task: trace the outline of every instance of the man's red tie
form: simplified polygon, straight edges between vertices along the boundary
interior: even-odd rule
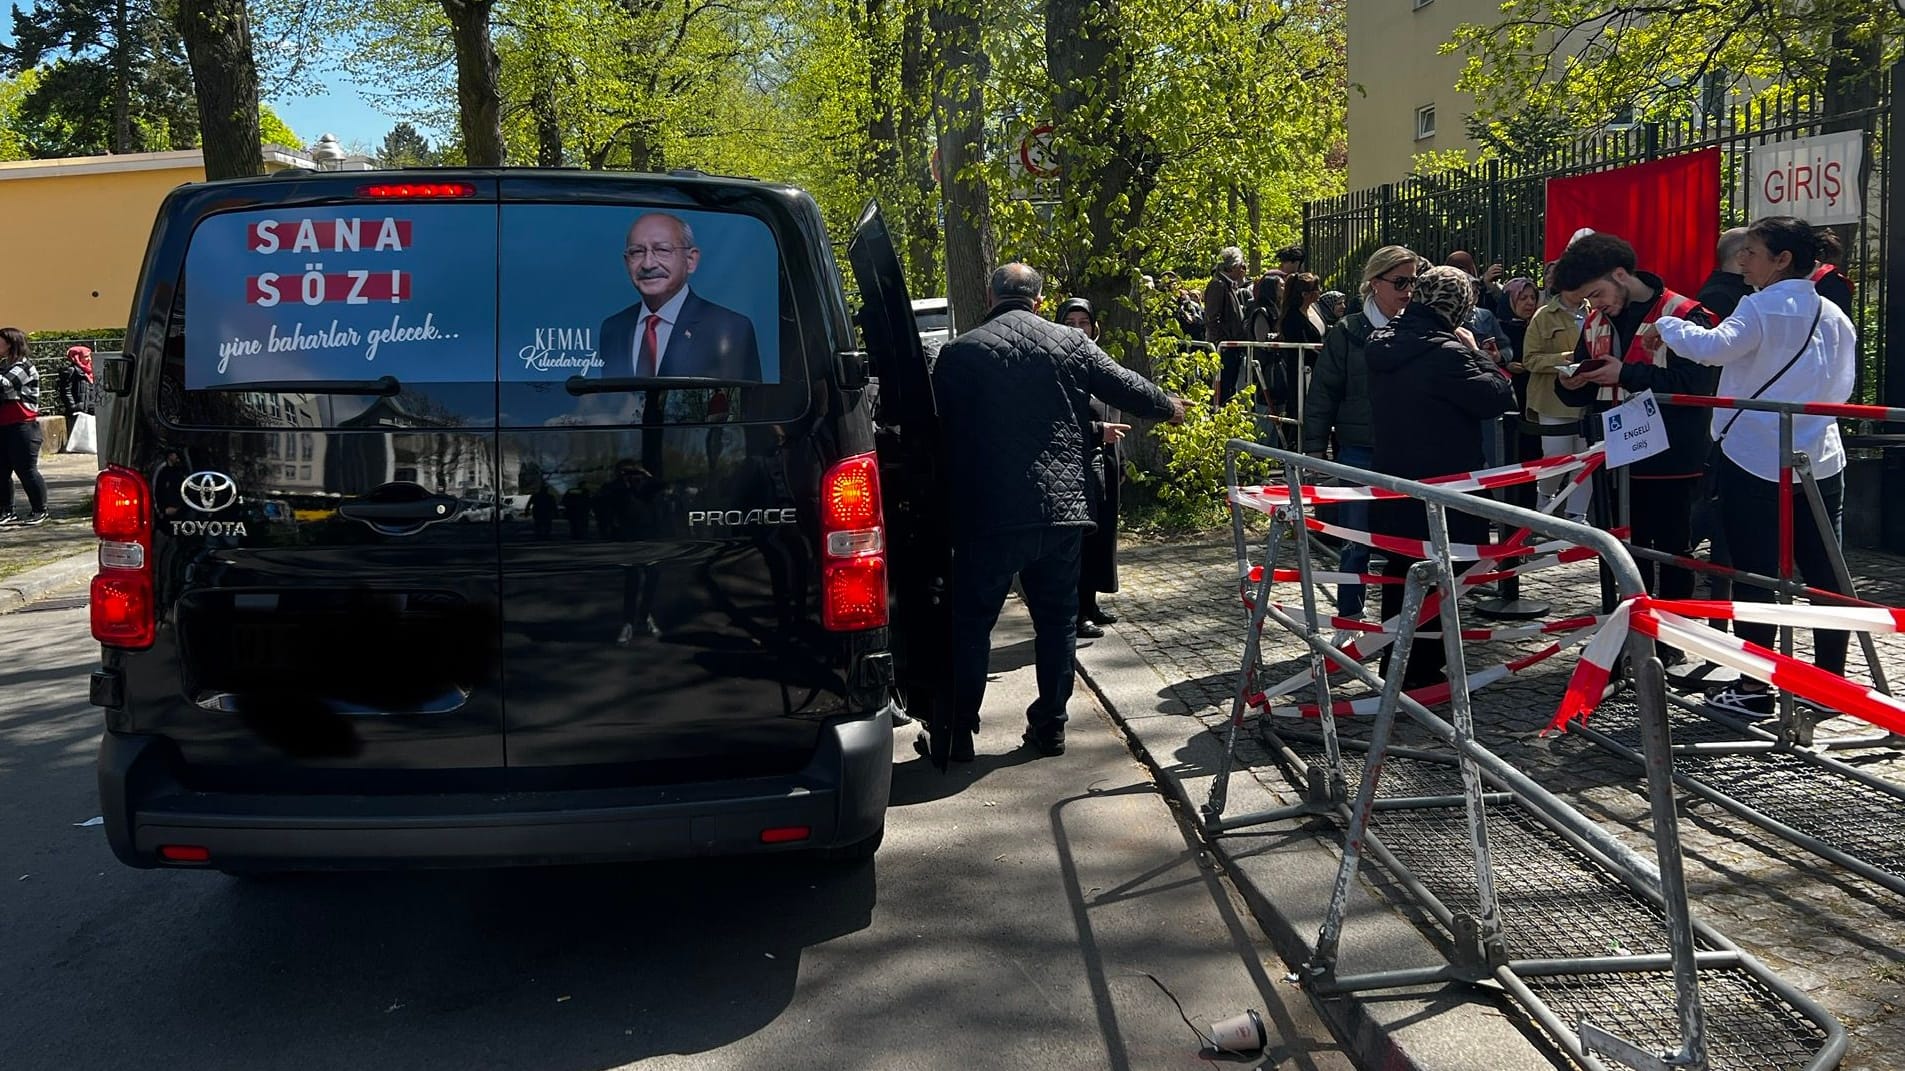
[[[637,374],[638,378],[655,377],[658,364],[658,326],[663,319],[657,314],[651,314],[646,317],[641,348],[638,359]]]

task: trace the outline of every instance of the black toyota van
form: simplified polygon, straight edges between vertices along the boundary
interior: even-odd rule
[[[283,175],[181,186],[163,202],[150,240],[125,348],[102,366],[110,404],[95,501],[100,568],[91,590],[93,631],[103,650],[90,695],[106,716],[98,772],[107,836],[124,863],[237,871],[528,864],[803,850],[854,858],[878,848],[890,786],[894,698],[943,687],[943,582],[943,525],[915,500],[930,484],[931,401],[905,288],[878,212],[870,208],[852,242],[864,349],[815,203],[795,188],[707,176],[478,169]],[[911,621],[915,654],[895,649]]]

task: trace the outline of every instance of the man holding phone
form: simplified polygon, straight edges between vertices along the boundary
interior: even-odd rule
[[[1554,283],[1565,304],[1587,303],[1589,309],[1576,348],[1573,374],[1559,377],[1557,395],[1561,402],[1602,412],[1640,391],[1712,395],[1718,383],[1717,372],[1674,353],[1660,337],[1654,323],[1664,316],[1674,316],[1705,327],[1715,326],[1715,318],[1695,300],[1669,290],[1659,276],[1637,269],[1635,252],[1629,243],[1613,235],[1596,233],[1580,237],[1569,246],[1555,266]],[[1662,416],[1669,444],[1665,451],[1633,463],[1629,468],[1631,544],[1683,557],[1691,553],[1691,510],[1710,445],[1708,412],[1694,407],[1664,406]],[[1686,599],[1693,593],[1694,579],[1690,570],[1638,562],[1649,593],[1667,599]],[[1678,662],[1679,652],[1662,646],[1663,663]]]

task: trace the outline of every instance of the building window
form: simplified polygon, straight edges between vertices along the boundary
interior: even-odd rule
[[[1415,113],[1415,140],[1422,140],[1433,138],[1436,133],[1436,110],[1434,104],[1418,107]]]

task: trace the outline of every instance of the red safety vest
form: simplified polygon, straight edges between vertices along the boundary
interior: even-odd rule
[[[1671,316],[1684,319],[1702,307],[1697,301],[1663,288],[1635,333],[1623,358],[1623,363],[1648,363],[1658,367],[1666,367],[1668,363],[1668,349],[1658,333],[1644,329],[1663,316]],[[1599,309],[1590,309],[1583,325],[1583,334],[1590,358],[1595,360],[1611,358],[1616,335],[1613,326]],[[1621,401],[1625,396],[1625,391],[1617,387],[1601,387],[1598,396],[1602,401]]]

